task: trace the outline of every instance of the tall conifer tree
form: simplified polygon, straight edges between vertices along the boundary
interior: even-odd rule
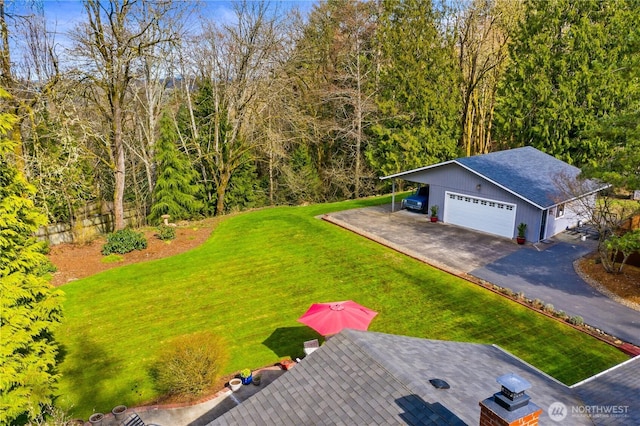
[[[435,8],[431,1],[417,0],[387,0],[382,2],[378,32],[380,55],[379,87],[377,100],[380,111],[378,123],[372,127],[372,143],[367,155],[369,162],[378,173],[389,174],[446,160],[455,157],[459,131],[458,121],[460,116],[459,91],[460,74],[457,66],[452,34],[445,23],[444,11]]]
[[[198,174],[184,154],[179,151],[176,145],[177,135],[171,120],[165,112],[160,121],[160,135],[156,148],[157,178],[153,193],[153,202],[148,220],[153,223],[158,221],[162,215],[169,214],[173,220],[189,219],[201,213],[203,208],[203,203],[201,199],[203,194],[202,187],[197,182]]]
[[[14,156],[15,142],[5,136],[15,118],[8,114],[0,114],[0,420],[0,424],[16,424],[37,418],[44,407],[52,403],[56,380],[56,357],[59,349],[52,335],[62,318],[61,293],[50,285],[44,275],[48,261],[43,253],[44,245],[36,241],[34,234],[38,227],[45,223],[45,217],[37,211],[31,199],[34,189],[16,169]],[[0,88],[0,97],[7,97],[6,92]]]
[[[577,166],[605,160],[611,155],[613,147],[600,128],[611,125],[619,114],[624,113],[639,99],[640,89],[637,79],[629,72],[639,53],[637,49],[637,23],[640,18],[638,2],[633,0],[528,0],[525,6],[525,16],[514,35],[514,42],[510,50],[511,60],[501,87],[496,115],[496,128],[502,143],[509,147],[530,145]]]

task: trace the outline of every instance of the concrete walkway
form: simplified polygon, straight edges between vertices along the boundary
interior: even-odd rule
[[[259,387],[252,384],[244,385],[236,392],[232,392],[228,387],[217,393],[213,398],[197,404],[171,407],[165,406],[138,407],[127,410],[124,420],[135,413],[143,420],[146,425],[171,426],[204,426],[260,391],[286,372],[278,366],[257,370],[254,374],[260,373],[262,379]],[[118,421],[109,413],[104,419],[101,426],[121,426],[123,421]]]
[[[203,403],[187,407],[168,409],[151,409],[143,411],[136,410],[146,424],[155,424],[165,426],[175,425],[196,426],[204,426],[258,392],[286,372],[279,367],[269,367],[253,373],[259,373],[262,378],[260,386],[251,385],[243,385],[238,391],[233,392],[228,388],[222,391],[214,398]]]
[[[554,238],[552,244],[542,244],[519,246],[510,240],[441,223],[429,223],[427,216],[403,210],[392,213],[390,205],[386,205],[331,213],[325,219],[442,269],[457,274],[468,274],[517,292],[521,291],[530,299],[539,299],[572,316],[579,315],[588,324],[635,345],[640,345],[640,313],[606,297],[582,280],[573,269],[573,261],[595,249],[595,242],[591,240],[581,241],[580,236]]]

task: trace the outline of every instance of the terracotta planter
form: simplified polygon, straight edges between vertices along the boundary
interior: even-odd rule
[[[282,369],[287,370],[291,369],[296,363],[295,361],[291,360],[284,360],[280,362]]]
[[[517,244],[522,245],[524,245],[526,241],[526,238],[522,237],[518,237],[516,238]]]
[[[438,217],[436,216],[431,216],[430,219],[430,221],[435,223],[436,222],[438,221]]]

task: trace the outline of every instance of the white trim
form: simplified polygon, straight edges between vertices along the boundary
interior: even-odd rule
[[[382,180],[401,177],[405,175],[414,173],[426,170],[444,165],[452,163],[456,163],[458,162],[454,160],[451,160],[447,161],[419,168],[403,172],[401,172],[391,175],[381,177],[378,179]]]
[[[505,354],[509,356],[515,360],[523,364],[533,370],[538,374],[543,376],[548,379],[565,388],[571,388],[552,376],[536,367],[513,354],[507,350],[501,347],[496,344],[491,344],[491,346],[499,350]]]
[[[627,364],[631,363],[635,361],[640,361],[640,356],[636,356],[629,359],[608,369],[594,375],[588,378],[587,378],[568,387],[572,389],[579,386],[589,382],[623,366]]]
[[[456,161],[456,163],[465,169],[481,177],[487,181],[490,182],[500,188],[521,199],[536,207],[541,210],[544,210],[545,208],[532,201],[512,190],[499,183],[494,181],[490,179],[478,172]]]
[[[613,185],[609,184],[603,184],[603,186],[599,187],[598,188],[575,197],[565,200],[553,205],[550,205],[550,206],[546,208],[549,209],[557,206],[561,204],[568,204],[573,202],[586,196],[595,194],[606,189],[610,189]]]

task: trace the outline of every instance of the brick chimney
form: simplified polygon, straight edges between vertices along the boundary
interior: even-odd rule
[[[481,411],[479,425],[484,426],[529,426],[538,425],[538,419],[543,410],[531,401],[530,397],[524,392],[531,387],[530,383],[524,379],[513,373],[510,373],[499,377],[496,380],[502,387],[500,392],[496,393],[492,396],[480,402]]]

